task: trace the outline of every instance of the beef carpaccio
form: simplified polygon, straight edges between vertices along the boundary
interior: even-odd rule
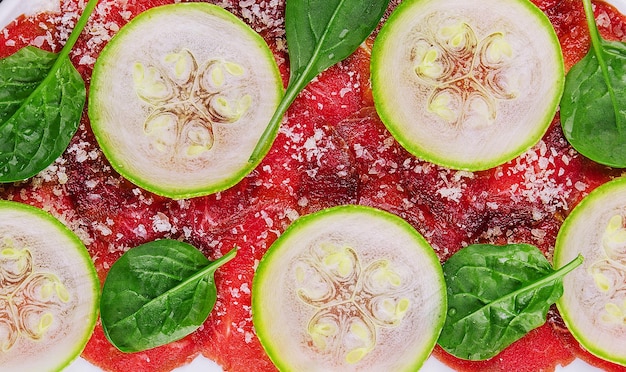
[[[558,229],[570,210],[590,191],[614,177],[621,175],[621,171],[597,165],[576,153],[563,138],[557,114],[547,134],[537,145],[511,162],[490,170],[474,173],[444,169],[411,156],[388,133],[374,110],[369,78],[369,55],[376,31],[352,56],[321,74],[299,96],[288,111],[272,150],[257,168],[237,185],[217,194],[185,200],[173,200],[148,193],[123,179],[113,170],[98,147],[86,115],[64,155],[42,173],[25,182],[0,186],[0,197],[35,205],[53,213],[81,237],[93,258],[102,281],[113,262],[128,248],[159,238],[179,239],[197,246],[212,260],[238,245],[238,256],[215,274],[219,301],[202,328],[182,340],[146,352],[123,354],[108,343],[99,324],[82,356],[106,371],[167,371],[186,363],[201,353],[231,371],[271,371],[275,369],[256,337],[251,320],[251,283],[256,265],[272,242],[299,216],[340,204],[362,204],[396,213],[415,227],[431,243],[442,262],[463,246],[477,242],[492,243],[522,242],[537,245],[550,259]],[[556,309],[552,309],[546,323],[489,361],[479,362],[460,361],[437,348],[433,355],[459,371],[548,371],[579,358],[611,371],[625,369],[594,358],[580,347],[565,328]],[[59,11],[20,18],[0,32],[0,57],[8,56],[27,44],[58,52],[85,6],[83,0],[61,0]],[[175,1],[161,0],[101,0],[70,57],[89,86],[92,68],[100,50],[123,25],[145,9]],[[288,61],[284,31],[284,0],[217,0],[211,1],[236,15],[264,37],[275,55],[286,84],[288,77]],[[586,53],[589,43],[582,2],[575,0],[532,0],[550,17],[562,45],[567,70]],[[601,34],[608,39],[626,40],[626,19],[606,3],[596,2],[595,10]],[[398,4],[393,0],[388,13]]]

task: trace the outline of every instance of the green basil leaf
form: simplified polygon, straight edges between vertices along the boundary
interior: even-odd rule
[[[236,248],[212,263],[194,246],[175,240],[157,240],[131,249],[124,254],[112,265],[103,286],[100,309],[102,325],[106,336],[113,345],[123,352],[134,352],[146,350],[178,340],[191,333],[203,324],[214,307],[217,296],[213,275],[218,268],[236,256]]]
[[[10,182],[23,180],[32,177],[48,166],[63,153],[77,129],[81,118],[86,97],[86,90],[84,81],[69,59],[69,53],[85,25],[98,0],[90,0],[76,26],[62,50],[57,54],[48,52],[29,46],[0,61],[0,182]]]
[[[571,68],[567,76],[561,103],[561,119],[563,131],[567,139],[574,148],[583,155],[596,162],[615,167],[626,167],[626,43],[605,40],[599,35],[590,0],[584,0],[585,13],[591,38],[591,49],[584,58]]]
[[[301,89],[316,76],[326,69],[351,55],[373,30],[379,22],[388,5],[388,1],[313,0],[288,0],[286,4],[285,30],[289,49],[291,77],[289,82]]]
[[[503,246],[476,244],[462,249],[450,258],[443,266],[448,296],[448,315],[438,342],[443,349],[459,358],[473,360],[484,360],[496,355],[509,345],[545,322],[547,311],[563,293],[562,277],[582,263],[582,257],[579,257],[556,272],[541,252],[535,246],[524,244],[515,244]]]
[[[285,29],[290,61],[290,80],[284,96],[275,113],[259,141],[251,156],[250,161],[254,162],[268,152],[276,135],[284,114],[296,97],[312,79],[329,67],[343,60],[353,53],[358,47],[371,33],[378,24],[388,6],[389,0],[370,0],[366,1],[358,0],[287,0],[285,12]]]
[[[8,108],[0,113],[0,117],[5,118],[0,125],[0,182],[11,182],[29,178],[44,169],[63,153],[77,129],[82,113],[86,95],[84,82],[67,57],[65,62],[60,64],[55,74],[48,74],[25,99],[18,98],[33,85],[28,81],[23,83],[13,78],[7,83],[4,75],[0,77],[0,86],[8,87],[1,94],[5,99],[1,105]],[[25,64],[21,57],[27,54],[43,56],[41,64],[34,62],[32,70],[41,70],[49,60],[49,53],[30,47],[12,55],[10,63]],[[12,84],[16,93],[7,92]],[[0,70],[4,66],[0,62]]]
[[[5,122],[14,113],[20,108],[22,102],[26,100],[30,95],[41,83],[45,79],[57,58],[57,54],[45,51],[31,46],[27,46],[10,56],[0,60],[0,106],[2,109],[0,112],[0,121]]]

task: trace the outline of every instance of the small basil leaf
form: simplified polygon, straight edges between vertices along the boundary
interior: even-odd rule
[[[105,335],[113,345],[123,352],[134,352],[146,350],[178,340],[191,333],[203,324],[214,307],[217,296],[213,275],[216,270],[236,255],[236,248],[212,263],[201,252],[191,245],[175,240],[159,240],[144,244],[129,250],[112,265],[103,286],[101,301],[101,318]]]
[[[47,75],[41,84],[26,99],[22,100],[18,109],[14,112],[3,111],[0,116],[10,116],[0,124],[0,182],[7,182],[23,180],[31,177],[44,169],[63,153],[77,129],[82,114],[86,93],[84,83],[80,75],[66,57],[67,62],[61,63],[54,74]],[[16,106],[18,98],[9,100],[5,106]],[[24,91],[28,87],[21,87]]]
[[[524,244],[515,244],[504,246],[499,246],[476,244],[462,249],[450,258],[443,266],[448,294],[448,315],[438,342],[443,349],[459,358],[473,360],[484,360],[496,355],[509,345],[545,322],[547,311],[563,293],[562,277],[583,262],[581,256],[556,272],[540,251],[535,246]]]
[[[590,0],[584,0],[585,13],[591,38],[591,49],[584,58],[571,68],[567,76],[561,103],[561,119],[564,135],[573,147],[583,155],[596,162],[615,167],[626,167],[626,44],[620,42],[604,40],[598,33]]]
[[[0,60],[0,122],[5,122],[13,114],[18,110],[21,105],[40,84],[45,78],[52,67],[57,57],[57,54],[45,51],[31,46],[26,46],[10,56]]]
[[[287,0],[285,12],[285,29],[290,61],[290,78],[287,90],[250,158],[250,162],[255,162],[269,150],[282,120],[283,115],[298,95],[312,79],[329,67],[343,60],[355,51],[358,47],[371,33],[378,24],[388,6],[389,0],[370,0],[366,1],[356,0]]]
[[[23,180],[31,177],[44,169],[63,153],[77,129],[81,118],[86,97],[85,83],[69,59],[69,53],[79,36],[98,0],[90,0],[77,24],[65,45],[58,55],[29,46],[0,61],[0,182],[10,182]]]

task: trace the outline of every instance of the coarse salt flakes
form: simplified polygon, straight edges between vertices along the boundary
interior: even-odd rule
[[[108,236],[112,234],[112,230],[107,226],[104,224],[100,222],[94,222],[93,225],[94,229],[102,235],[104,236]]]
[[[240,293],[238,288],[229,288],[229,291],[232,298],[241,298]]]
[[[291,208],[287,208],[284,214],[290,221],[293,221],[299,218],[299,214],[296,210]]]
[[[32,45],[37,46],[35,47],[41,48],[46,40],[44,36],[38,36],[32,41]]]
[[[537,238],[542,239],[547,235],[547,232],[541,229],[532,229],[531,232],[532,235]]]
[[[367,151],[367,149],[360,144],[356,142],[353,146],[353,149],[357,158],[371,159],[372,158],[371,154]]]
[[[499,208],[499,204],[496,202],[488,202],[487,201],[486,206],[489,208],[493,210],[497,210]]]
[[[65,169],[64,169],[56,173],[57,179],[59,184],[62,185],[66,184],[69,179],[68,175],[65,173]]]
[[[577,189],[579,191],[585,191],[587,189],[588,185],[585,183],[581,181],[579,181],[574,184],[575,189]]]
[[[444,198],[458,203],[460,200],[462,196],[462,189],[459,187],[449,187],[447,188],[445,187],[438,190],[437,189],[437,193]]]
[[[605,12],[600,12],[596,17],[596,22],[598,27],[606,28],[610,27],[611,23],[611,21],[609,15]]]
[[[300,207],[305,207],[307,206],[309,202],[307,198],[305,197],[301,197],[297,202]]]
[[[126,21],[130,20],[131,16],[132,16],[132,12],[131,12],[127,10],[125,11],[120,11],[119,14],[123,20],[124,19]]]
[[[550,164],[550,160],[549,159],[545,157],[541,157],[538,162],[539,166],[539,168],[544,170],[547,169]]]
[[[81,57],[79,61],[79,65],[85,65],[89,66],[94,64],[96,61],[96,59],[90,55],[88,55],[86,54]]]
[[[159,212],[154,216],[152,218],[152,228],[154,232],[167,232],[171,230],[172,226],[167,216],[161,212]]]
[[[316,143],[316,139],[313,137],[309,137],[306,141],[303,147],[304,147],[305,150],[313,150],[317,148]]]

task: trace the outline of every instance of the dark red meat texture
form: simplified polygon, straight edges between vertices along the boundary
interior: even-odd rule
[[[391,136],[375,112],[369,80],[369,57],[375,33],[351,57],[321,74],[299,96],[289,110],[270,153],[254,171],[231,189],[209,196],[177,201],[150,194],[122,178],[112,169],[96,144],[86,115],[68,150],[54,165],[29,181],[0,187],[0,197],[38,206],[56,215],[81,237],[93,258],[102,281],[113,262],[128,248],[159,238],[181,239],[197,246],[212,260],[238,246],[238,255],[215,274],[219,300],[206,323],[196,332],[177,342],[145,352],[124,355],[108,343],[99,324],[82,356],[109,371],[168,371],[202,354],[231,371],[271,371],[275,369],[256,337],[251,319],[251,285],[256,265],[273,241],[299,216],[341,204],[360,204],[380,208],[401,216],[423,234],[443,261],[463,246],[479,242],[500,244],[525,242],[539,246],[550,259],[558,228],[571,209],[590,191],[620,173],[595,164],[577,154],[563,138],[557,116],[543,140],[519,158],[493,169],[474,173],[450,170],[423,161],[406,152]],[[578,357],[608,370],[623,369],[588,355],[565,329],[557,311],[551,310],[548,322],[485,363],[459,360],[437,348],[433,355],[459,371],[549,371]],[[70,57],[88,84],[94,60],[111,36],[139,12],[174,0],[101,1]],[[0,56],[7,56],[29,43],[54,52],[60,50],[80,12],[78,0],[62,0],[61,13],[22,17],[0,33]],[[266,39],[278,62],[286,84],[288,80],[288,59],[284,35],[284,0],[234,1],[214,1],[249,24]],[[581,2],[574,0],[534,0],[549,17],[559,35],[568,69],[586,53],[589,44]],[[607,38],[625,40],[625,19],[607,5],[597,1],[595,11],[602,18],[601,33]],[[387,16],[399,1],[392,1]]]

